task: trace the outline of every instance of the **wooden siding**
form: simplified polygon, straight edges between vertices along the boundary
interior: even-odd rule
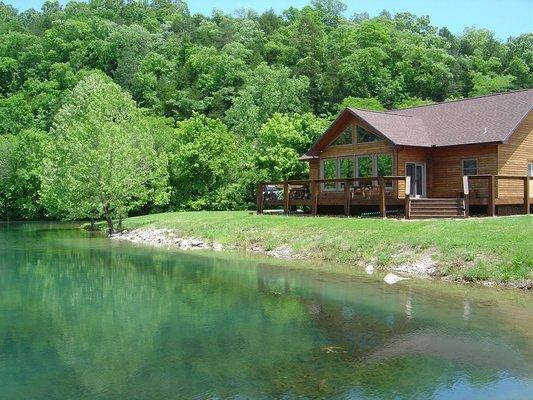
[[[498,145],[498,175],[514,175],[523,176],[527,175],[527,166],[528,162],[533,162],[533,112],[530,112],[528,116],[524,119],[506,143]],[[523,196],[523,182],[508,180],[500,180],[498,183],[498,196],[502,197]],[[533,188],[530,182],[530,192]]]
[[[476,159],[478,167],[477,174],[497,174],[497,145],[493,144],[487,144],[483,145],[474,145],[456,146],[444,148],[433,148],[431,154],[431,166],[432,170],[431,179],[431,186],[430,197],[453,197],[462,192],[462,160],[467,159]],[[484,197],[488,196],[488,187],[485,181],[472,182],[471,188],[477,196]]]

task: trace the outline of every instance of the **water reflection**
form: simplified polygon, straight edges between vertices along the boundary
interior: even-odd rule
[[[487,390],[513,390],[524,395],[531,389],[531,310],[520,301],[500,304],[487,297],[466,297],[405,285],[392,287],[367,279],[351,280],[316,279],[308,274],[280,269],[246,260],[175,253],[117,244],[101,238],[89,238],[75,231],[27,225],[0,230],[0,397],[13,399],[72,398],[110,399],[225,398],[324,398],[412,398],[484,396]]]

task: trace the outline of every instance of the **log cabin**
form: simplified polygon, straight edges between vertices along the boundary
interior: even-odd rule
[[[309,163],[309,180],[274,182],[260,182],[258,186],[257,211],[261,213],[268,208],[282,208],[286,214],[300,209],[311,214],[382,215],[394,214],[408,218],[467,217],[471,214],[501,215],[515,213],[530,213],[533,190],[531,177],[533,173],[533,89],[528,89],[388,111],[375,111],[351,108],[345,109],[299,160]]]

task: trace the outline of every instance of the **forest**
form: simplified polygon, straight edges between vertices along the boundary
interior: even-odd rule
[[[256,181],[307,177],[307,165],[297,160],[343,108],[348,106],[378,110],[407,107],[504,91],[533,87],[533,32],[500,41],[490,30],[469,28],[456,35],[447,28],[433,26],[429,18],[408,13],[391,14],[385,10],[373,18],[366,13],[346,16],[346,6],[341,0],[315,0],[301,9],[289,7],[281,13],[243,9],[230,14],[214,10],[210,16],[190,13],[187,4],[180,0],[92,0],[85,2],[71,1],[62,7],[57,1],[46,1],[40,10],[19,11],[0,1],[0,220],[35,219],[119,219],[129,215],[172,210],[232,210],[253,208]]]

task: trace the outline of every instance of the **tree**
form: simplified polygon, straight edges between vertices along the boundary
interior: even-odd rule
[[[224,187],[236,181],[236,175],[240,172],[239,163],[241,159],[238,143],[234,134],[230,132],[223,122],[196,113],[189,119],[181,122],[177,127],[175,147],[172,152],[170,165],[171,183],[173,188],[172,203],[179,209],[195,210],[204,209],[222,209]]]
[[[511,75],[494,75],[490,76],[484,75],[480,73],[472,73],[471,77],[472,81],[472,88],[469,93],[469,96],[475,96],[506,91],[512,88],[515,77]]]
[[[254,139],[262,124],[275,113],[295,113],[306,111],[306,103],[305,99],[309,85],[308,77],[292,77],[289,69],[284,67],[280,68],[269,67],[265,64],[262,64],[245,77],[245,84],[236,97],[231,108],[226,112],[226,119],[235,132],[247,139]]]
[[[338,112],[340,112],[346,108],[352,107],[353,108],[382,111],[386,109],[376,97],[363,98],[349,96],[344,99],[338,106]]]
[[[6,135],[0,136],[0,189],[0,218],[11,219],[38,219],[44,217],[44,211],[39,201],[39,192],[41,181],[41,172],[43,159],[45,155],[48,139],[48,135],[41,131],[32,129],[23,131],[16,135]]]
[[[324,131],[329,123],[327,120],[314,117],[310,112],[300,115],[296,114],[292,115],[276,113],[261,127],[256,150],[256,169],[265,171],[264,176],[271,180],[277,180],[305,178],[308,171],[308,163],[301,162],[299,158]]]
[[[113,219],[125,217],[131,211],[151,201],[155,204],[163,204],[168,201],[166,159],[164,155],[155,153],[153,137],[149,134],[146,119],[130,97],[108,78],[98,74],[91,74],[77,84],[66,103],[57,114],[51,132],[52,137],[43,166],[41,195],[43,202],[50,214],[67,219],[96,218],[105,217],[110,234],[114,232]]]

